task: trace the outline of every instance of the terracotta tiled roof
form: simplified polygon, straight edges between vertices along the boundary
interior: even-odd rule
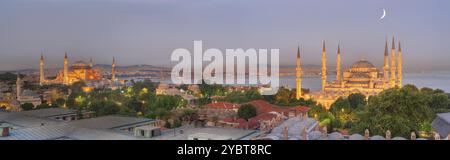
[[[283,107],[271,104],[269,102],[262,100],[256,100],[249,102],[249,103],[257,108],[257,115],[274,111],[280,113],[282,113],[292,111],[300,112],[304,113],[308,111],[309,109],[309,107],[302,106],[290,107]]]

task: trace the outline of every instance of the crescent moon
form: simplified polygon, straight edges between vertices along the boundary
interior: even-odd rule
[[[380,18],[380,20],[384,19],[386,15],[386,11],[387,10],[383,9],[383,14]]]

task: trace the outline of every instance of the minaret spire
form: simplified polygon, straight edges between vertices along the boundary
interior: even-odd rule
[[[17,100],[19,100],[21,95],[22,81],[20,77],[20,75],[21,74],[17,73],[16,86],[16,96]]]
[[[384,62],[383,71],[384,79],[383,88],[386,89],[388,88],[390,79],[389,78],[389,59],[388,42],[388,38],[386,37],[385,47],[384,58]]]
[[[69,84],[68,73],[68,62],[69,64],[68,59],[67,52],[65,52],[64,62],[63,75],[63,84],[67,85]]]
[[[326,70],[326,54],[325,41],[323,41],[322,54],[322,90],[324,91],[325,89],[327,76],[326,73],[327,73]]]
[[[42,86],[45,82],[45,75],[44,71],[45,63],[44,57],[42,52],[41,51],[40,63],[40,67],[39,80],[39,84]]]
[[[296,98],[297,100],[301,98],[302,96],[302,72],[301,65],[300,50],[300,46],[298,46],[297,54],[296,65]]]
[[[91,57],[90,59],[90,63],[89,64],[90,68],[93,68],[93,61]]]
[[[395,87],[396,85],[396,80],[397,82],[396,75],[396,55],[395,50],[396,52],[395,45],[395,39],[393,36],[392,43],[391,62],[391,78],[390,83],[391,87]]]
[[[402,87],[403,83],[402,82],[403,78],[402,77],[402,55],[401,44],[399,40],[398,45],[398,82],[397,86],[400,87]]]
[[[338,44],[337,58],[336,61],[336,79],[340,84],[341,80],[341,55],[340,48],[340,44]]]
[[[114,57],[113,56],[113,60],[111,68],[111,73],[112,77],[111,75],[111,81],[114,81],[112,82],[116,81],[115,72],[116,62]]]

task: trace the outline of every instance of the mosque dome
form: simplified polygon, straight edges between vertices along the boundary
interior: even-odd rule
[[[358,72],[354,73],[349,77],[354,78],[370,78],[370,75],[366,73],[362,72]]]
[[[352,70],[353,69],[360,68],[375,68],[375,66],[371,63],[369,61],[363,60],[361,60],[351,65]]]
[[[87,63],[83,61],[77,61],[72,65],[75,66],[87,66]]]

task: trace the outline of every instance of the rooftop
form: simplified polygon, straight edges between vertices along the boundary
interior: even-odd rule
[[[19,112],[19,114],[23,114],[28,116],[44,118],[49,117],[63,115],[72,114],[76,114],[76,112],[74,110],[61,108],[46,108],[48,109],[44,109],[32,110]]]
[[[171,129],[163,131],[161,135],[156,137],[151,138],[157,140],[188,140],[190,135],[192,136],[199,135],[206,135],[219,137],[227,137],[227,139],[238,140],[244,139],[248,136],[258,131],[254,130],[249,130],[237,129],[229,128],[213,127],[209,127],[195,128],[191,126],[182,126],[184,127],[176,128],[175,131]],[[183,130],[183,134],[180,133],[180,130]]]
[[[369,61],[363,60],[359,60],[359,61],[351,65],[351,68],[375,68],[375,66],[371,63]]]
[[[119,128],[131,125],[137,125],[141,123],[151,122],[156,120],[144,118],[130,117],[128,117],[116,115],[108,115],[110,116],[97,117],[95,118],[85,119],[74,121],[68,122],[72,125],[79,127],[95,129],[119,129]]]

